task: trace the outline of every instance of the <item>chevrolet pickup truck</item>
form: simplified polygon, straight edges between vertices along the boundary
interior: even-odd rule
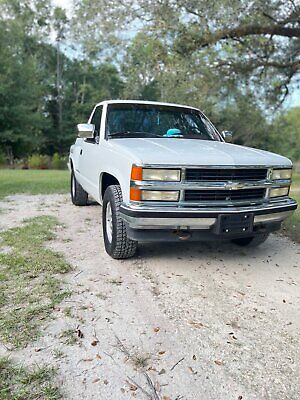
[[[78,137],[70,149],[69,164],[71,175],[71,199],[75,206],[86,206],[89,195],[102,206],[103,235],[106,252],[112,257],[118,259],[128,258],[135,254],[138,242],[153,241],[186,241],[227,240],[241,246],[258,245],[265,241],[270,233],[279,229],[282,221],[297,208],[297,204],[289,195],[293,165],[290,160],[282,156],[265,151],[229,143],[232,134],[227,131],[220,133],[199,109],[182,105],[144,101],[104,101],[95,106],[87,123],[78,125]]]

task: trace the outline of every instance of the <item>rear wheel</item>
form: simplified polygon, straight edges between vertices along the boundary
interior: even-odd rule
[[[106,251],[112,258],[119,259],[124,259],[132,257],[136,252],[137,246],[137,242],[127,237],[126,227],[120,215],[120,207],[122,200],[122,193],[119,185],[111,185],[106,189],[103,200],[102,216],[103,232],[104,242]]]
[[[232,242],[240,246],[244,246],[243,247],[247,246],[252,247],[256,247],[266,241],[269,236],[269,233],[264,233],[251,237],[247,237],[243,238],[233,239]]]
[[[77,206],[83,206],[87,205],[88,198],[88,194],[77,181],[73,170],[72,169],[71,176],[71,199],[73,204]]]

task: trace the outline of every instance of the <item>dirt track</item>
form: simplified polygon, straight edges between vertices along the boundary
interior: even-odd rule
[[[65,226],[59,230],[57,240],[50,245],[65,255],[75,268],[67,277],[67,284],[74,294],[55,311],[55,318],[46,325],[41,339],[25,349],[14,353],[12,357],[28,364],[48,362],[59,367],[58,375],[66,399],[101,399],[110,400],[127,399],[196,400],[251,399],[300,399],[300,246],[275,234],[258,249],[242,249],[229,244],[149,244],[140,246],[138,257],[124,261],[113,260],[104,253],[100,221],[101,207],[94,205],[79,208],[71,205],[67,195],[33,196],[12,196],[9,202],[1,202],[0,230],[19,225],[23,219],[37,215],[56,215]],[[78,325],[84,336],[77,344],[64,345],[60,333],[67,329],[75,329]],[[73,317],[65,317],[64,310],[70,306]],[[65,354],[59,360],[55,355],[58,350]],[[5,355],[5,350],[0,347],[0,353]],[[36,348],[44,350],[35,353]]]

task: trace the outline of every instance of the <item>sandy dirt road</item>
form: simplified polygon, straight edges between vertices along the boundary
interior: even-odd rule
[[[9,201],[1,202],[0,230],[21,224],[24,218],[39,215],[55,215],[64,225],[57,230],[57,239],[49,245],[62,253],[75,269],[64,278],[73,295],[54,311],[54,319],[42,327],[43,335],[39,340],[26,348],[13,353],[11,357],[26,364],[49,363],[58,367],[58,377],[65,399],[95,399],[100,400],[137,399],[186,400],[247,399],[300,400],[300,245],[278,235],[274,235],[258,249],[242,249],[229,244],[202,243],[162,244],[141,245],[137,258],[123,261],[113,260],[104,252],[100,220],[101,206],[74,207],[65,195],[33,196],[10,196]],[[64,344],[60,332],[78,327],[85,336],[73,345]],[[72,316],[66,316],[64,310],[70,307]],[[6,354],[5,348],[0,347],[1,355]],[[35,348],[44,349],[36,353]]]

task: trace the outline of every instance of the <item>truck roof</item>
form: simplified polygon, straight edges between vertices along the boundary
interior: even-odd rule
[[[100,105],[109,104],[142,104],[157,105],[170,106],[193,109],[199,111],[199,109],[197,108],[186,105],[177,104],[173,103],[157,102],[153,101],[133,100],[106,100],[97,104],[96,106]]]

